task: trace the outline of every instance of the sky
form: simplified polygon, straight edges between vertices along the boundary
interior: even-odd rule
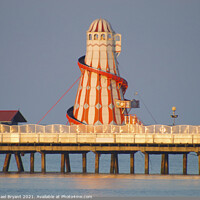
[[[130,100],[134,98],[140,100],[140,108],[131,110],[131,114],[137,114],[144,124],[160,124],[171,125],[172,106],[176,107],[178,117],[175,124],[200,125],[200,0],[100,0],[16,0],[0,0],[0,110],[19,110],[27,120],[29,124],[36,124],[45,114],[69,88],[81,74],[77,62],[78,58],[86,54],[86,32],[93,21],[98,18],[104,18],[110,22],[115,32],[122,34],[122,50],[118,58],[120,75],[127,80],[129,86],[124,97]],[[78,84],[76,84],[67,94],[48,114],[40,124],[67,124],[66,113],[68,108],[74,105]],[[135,96],[136,91],[139,95]]]

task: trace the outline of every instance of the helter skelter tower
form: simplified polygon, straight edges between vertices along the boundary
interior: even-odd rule
[[[114,32],[110,24],[107,20],[103,19],[97,19],[92,22],[87,32],[87,42],[86,55],[79,58],[78,63],[79,67],[81,71],[81,76],[74,106],[70,108],[67,112],[67,117],[71,125],[72,124],[84,124],[93,125],[112,124],[119,125],[124,124],[124,117],[127,113],[127,108],[138,107],[134,105],[136,101],[129,101],[124,99],[124,95],[127,88],[128,84],[126,80],[120,77],[118,66],[117,57],[121,51],[121,35]]]

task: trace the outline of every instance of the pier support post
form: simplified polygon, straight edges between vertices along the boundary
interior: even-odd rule
[[[162,155],[161,166],[161,174],[169,174],[169,157],[167,153],[163,153]]]
[[[118,154],[116,152],[115,154],[115,166],[114,164],[115,170],[115,174],[118,174],[119,172],[118,158]]]
[[[145,152],[145,174],[149,174],[149,153]]]
[[[169,174],[169,156],[167,152],[165,155],[165,172],[163,173],[168,174]]]
[[[82,163],[83,169],[83,173],[86,173],[87,171],[87,163],[86,154],[88,153],[82,153],[82,161],[83,165]]]
[[[134,174],[134,153],[130,153],[130,173],[133,174]]]
[[[43,151],[41,154],[41,171],[42,173],[46,173],[46,155]]]
[[[112,175],[115,171],[115,174],[118,174],[119,172],[118,158],[118,154],[116,153],[112,153],[111,156],[110,172]]]
[[[69,153],[66,153],[65,155],[65,159],[66,171],[67,173],[71,172],[71,168],[70,163]]]
[[[65,173],[65,154],[63,152],[61,155],[61,173]]]
[[[30,156],[30,173],[34,173],[34,153],[31,153]]]
[[[183,156],[183,175],[186,175],[187,173],[187,153],[184,153]]]
[[[200,174],[200,153],[198,153],[198,159],[199,171],[199,176]]]
[[[110,171],[110,173],[113,174],[114,173],[114,169],[115,157],[114,153],[112,153],[111,156]]]
[[[161,174],[164,174],[165,172],[165,154],[162,154],[161,157]]]
[[[19,174],[20,172],[24,172],[24,169],[22,161],[20,154],[21,153],[15,153],[15,158],[17,165]]]
[[[95,155],[95,173],[98,174],[99,172],[99,162],[100,154],[96,152]]]
[[[4,173],[8,172],[9,166],[10,165],[11,153],[7,153],[5,157],[4,166],[3,167],[3,171]]]

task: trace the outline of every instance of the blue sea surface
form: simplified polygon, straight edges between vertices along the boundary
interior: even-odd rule
[[[135,154],[135,174],[129,174],[130,168],[130,159],[128,154],[119,155],[119,170],[120,174],[116,175],[109,174],[110,168],[110,155],[106,154],[101,155],[100,160],[100,174],[94,174],[95,160],[94,154],[91,151],[87,156],[87,174],[82,174],[82,156],[79,154],[70,154],[71,169],[73,173],[65,174],[59,173],[60,169],[60,155],[47,155],[46,162],[47,170],[47,174],[41,174],[41,157],[39,153],[35,153],[35,169],[36,173],[32,174],[29,173],[30,167],[30,156],[27,154],[22,158],[25,170],[25,173],[17,173],[17,168],[14,156],[12,156],[9,170],[10,172],[6,174],[0,172],[0,196],[11,195],[31,195],[35,197],[38,195],[65,195],[82,195],[96,197],[200,197],[200,177],[198,174],[198,158],[193,152],[188,155],[188,175],[182,175],[183,160],[182,155],[169,155],[169,175],[160,175],[160,171],[161,155],[150,155],[150,175],[144,175],[144,155],[140,152]],[[3,166],[5,155],[1,154],[0,157],[0,166],[2,169]]]

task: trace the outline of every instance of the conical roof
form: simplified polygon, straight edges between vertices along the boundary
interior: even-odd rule
[[[114,32],[111,26],[111,25],[107,20],[100,18],[101,19],[97,19],[92,22],[88,30],[88,32]]]

